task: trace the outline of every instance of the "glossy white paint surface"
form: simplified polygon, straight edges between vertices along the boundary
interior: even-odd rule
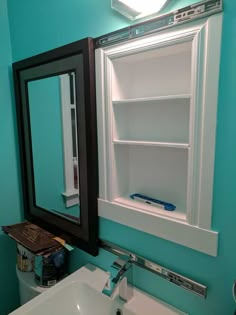
[[[221,13],[213,16],[181,25],[174,28],[96,50],[96,81],[99,171],[99,216],[162,238],[213,256],[217,256],[218,242],[218,231],[213,231],[211,223],[216,121],[220,50],[221,44]],[[160,207],[146,204],[130,198],[135,192],[174,204],[177,208],[172,212],[165,211]]]

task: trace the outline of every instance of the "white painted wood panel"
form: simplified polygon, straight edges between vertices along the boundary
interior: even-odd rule
[[[131,227],[176,243],[202,252],[212,256],[217,256],[218,233],[214,231],[211,231],[187,224],[178,220],[161,216],[156,214],[151,214],[146,211],[135,208],[128,205],[124,206],[115,202],[111,203],[101,199],[98,199],[98,210],[99,216]]]
[[[172,213],[175,213],[186,215],[187,182],[187,167],[188,151],[174,148],[167,148],[135,146],[126,146],[115,146],[115,159],[113,167],[115,176],[110,178],[111,185],[113,188],[113,192],[111,197],[111,201],[120,197],[124,197],[131,200],[129,197],[131,194],[138,193],[174,204],[177,209]],[[159,211],[158,207],[152,207],[152,212]],[[142,207],[142,203],[138,206]],[[139,202],[136,202],[137,207]]]
[[[159,100],[132,102],[125,103],[125,102],[113,104],[114,120],[113,139],[116,140],[152,141],[167,142],[188,143],[189,139],[189,123],[190,99],[182,99],[180,98],[176,99],[173,98],[169,99]]]
[[[137,146],[129,147],[129,193],[140,193],[150,197],[174,204],[176,208],[175,212],[186,213],[186,203],[187,169],[188,151],[186,150],[171,148],[167,148],[151,147],[149,148]]]
[[[190,93],[191,51],[191,41],[189,41],[187,46],[185,42],[176,46],[184,45],[185,50],[175,52],[175,46],[172,46],[173,53],[168,55],[164,55],[165,50],[171,47],[160,48],[152,51],[152,58],[148,58],[150,52],[141,53],[143,58],[137,58],[138,53],[132,55],[132,59],[136,60],[129,63],[130,56],[119,58],[113,61],[114,74],[113,83],[113,96],[115,100],[126,98],[136,98],[166,95],[181,94]]]
[[[217,255],[218,232],[211,230],[212,200],[216,114],[221,31],[221,13],[214,16],[189,23],[169,30],[105,48],[96,50],[96,69],[98,121],[99,171],[99,214],[104,217],[212,255]],[[175,204],[178,208],[172,212],[138,202],[130,199],[131,193],[140,193]]]
[[[117,145],[131,145],[148,146],[153,146],[169,148],[168,147],[176,148],[189,149],[190,147],[191,146],[187,143],[166,142],[161,142],[147,141],[143,141],[125,140],[113,140],[113,144]]]

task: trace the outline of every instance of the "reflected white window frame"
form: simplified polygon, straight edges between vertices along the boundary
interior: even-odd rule
[[[62,194],[65,200],[66,207],[71,207],[75,205],[79,205],[79,175],[78,152],[78,145],[77,132],[74,133],[74,137],[76,149],[76,154],[73,153],[73,139],[72,135],[73,131],[72,124],[72,118],[71,113],[73,109],[75,112],[75,122],[76,126],[75,130],[77,130],[76,109],[75,81],[75,77],[74,73],[68,74],[59,75],[60,81],[61,107],[62,119],[63,142],[64,160],[64,172],[65,186],[65,190]],[[70,74],[73,78],[73,94],[74,104],[72,104],[71,99]]]

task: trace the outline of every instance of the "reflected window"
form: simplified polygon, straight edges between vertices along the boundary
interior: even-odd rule
[[[77,121],[76,105],[75,84],[75,73],[68,73],[60,76],[61,105],[62,109],[62,116],[63,136],[64,158],[65,182],[65,191],[63,194],[66,202],[66,206],[69,207],[79,204],[79,176],[78,153],[78,145],[77,132],[78,128]]]

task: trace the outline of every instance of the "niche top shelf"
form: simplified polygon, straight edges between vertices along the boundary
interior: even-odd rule
[[[178,95],[168,95],[151,97],[133,98],[121,99],[117,100],[113,100],[113,105],[139,103],[146,103],[148,102],[153,103],[157,102],[156,103],[174,102],[178,104],[184,104],[188,103],[188,105],[191,98],[191,95],[189,94],[180,94]]]
[[[157,47],[153,49],[149,49],[139,52],[131,54],[121,57],[115,59],[114,62],[115,63],[132,64],[136,64],[142,62],[148,61],[155,59],[163,58],[167,58],[170,56],[176,56],[186,54],[190,54],[192,50],[192,40],[187,40],[189,41],[182,42],[177,44],[177,43],[170,45],[164,45]]]

